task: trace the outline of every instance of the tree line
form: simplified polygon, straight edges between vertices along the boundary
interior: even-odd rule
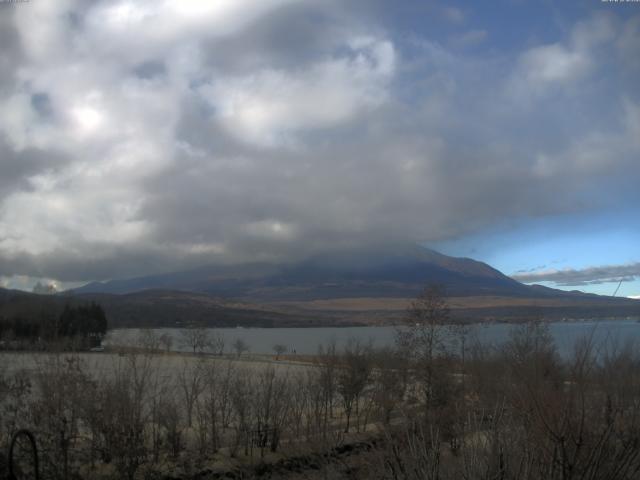
[[[26,315],[18,314],[11,317],[0,317],[0,337],[3,346],[8,347],[27,347],[37,342],[45,343],[60,339],[76,339],[86,346],[98,346],[107,331],[108,323],[104,310],[99,304],[92,302],[87,304],[74,306],[67,304],[59,315],[46,311],[42,311],[37,314]]]

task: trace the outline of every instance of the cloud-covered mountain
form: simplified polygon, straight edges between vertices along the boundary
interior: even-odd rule
[[[530,289],[486,264],[467,258],[450,257],[425,248],[416,247],[397,251],[349,251],[315,256],[303,261],[277,266],[266,264],[232,267],[206,267],[187,271],[104,282],[95,282],[74,290],[74,293],[105,293],[122,294],[151,289],[162,289],[191,291],[259,301],[314,300],[334,298],[367,297],[393,298],[414,296],[426,285],[434,283],[443,285],[451,296],[488,295],[529,295]]]
[[[524,8],[521,2],[500,1],[499,17],[475,2],[449,9],[435,2],[264,0],[257,1],[141,0],[3,2],[0,19],[0,276],[83,282],[190,269],[197,265],[300,260],[350,246],[365,248],[460,238],[504,222],[591,212],[638,204],[640,116],[638,80],[640,34],[637,5],[594,2],[577,10],[572,2],[538,3]]]
[[[522,305],[533,305],[540,299],[566,299],[577,302],[586,301],[614,304],[616,299],[587,294],[557,290],[537,285],[525,285],[503,274],[485,263],[468,258],[451,257],[426,248],[416,247],[394,250],[344,251],[329,255],[315,256],[305,260],[284,265],[258,264],[235,267],[205,267],[188,271],[89,284],[72,291],[73,294],[101,293],[116,294],[130,294],[147,290],[165,290],[193,292],[257,303],[290,304],[305,307],[313,303],[327,305],[334,300],[336,305],[344,305],[347,299],[367,299],[384,309],[386,300],[389,305],[399,305],[394,299],[412,299],[427,285],[436,284],[443,285],[451,298],[485,298],[485,300],[464,300],[464,304],[472,308],[486,303],[488,297],[517,300]],[[621,304],[629,301],[620,298]]]

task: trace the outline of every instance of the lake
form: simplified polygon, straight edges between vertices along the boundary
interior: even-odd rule
[[[317,352],[319,346],[335,341],[339,349],[351,338],[370,343],[377,347],[392,346],[394,342],[395,326],[383,327],[265,328],[216,328],[209,331],[222,335],[225,340],[225,351],[231,352],[231,344],[238,339],[242,339],[249,347],[252,354],[273,354],[273,346],[277,344],[285,345],[290,353],[313,354]],[[628,318],[624,319],[554,322],[549,324],[550,332],[554,339],[560,354],[566,356],[572,352],[576,340],[590,335],[598,345],[620,345],[630,341],[640,342],[640,319]],[[475,339],[486,345],[499,345],[507,340],[513,324],[477,324],[472,326],[468,344]],[[142,330],[136,329],[117,329],[109,331],[104,343],[111,346],[134,346]],[[157,335],[168,334],[173,337],[172,351],[190,351],[189,347],[182,344],[181,329],[152,329]]]

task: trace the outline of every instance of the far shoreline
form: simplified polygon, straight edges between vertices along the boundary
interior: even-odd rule
[[[539,322],[548,324],[557,323],[613,322],[618,321],[636,321],[640,322],[640,316],[620,316],[612,317],[609,316],[605,317],[569,318],[527,318],[519,320],[509,319],[493,319],[481,321],[474,320],[470,321],[447,322],[440,325],[445,326],[467,325],[472,326],[497,325],[518,325],[533,322]],[[401,327],[407,324],[402,322],[392,323],[372,323],[368,324],[359,322],[350,323],[293,325],[252,325],[220,326],[198,325],[198,328],[212,329],[239,330],[250,330],[263,329],[267,330],[278,329],[289,329],[298,330],[331,328],[335,329],[358,328],[378,328]],[[119,330],[138,330],[185,329],[194,328],[194,325],[180,325],[168,326],[164,325],[154,326],[145,325],[141,326],[132,326],[128,325],[109,328],[107,332]]]

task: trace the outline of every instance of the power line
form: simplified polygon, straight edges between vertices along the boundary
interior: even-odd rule
[[[615,297],[624,279],[625,278],[621,278],[619,283],[612,296]]]

